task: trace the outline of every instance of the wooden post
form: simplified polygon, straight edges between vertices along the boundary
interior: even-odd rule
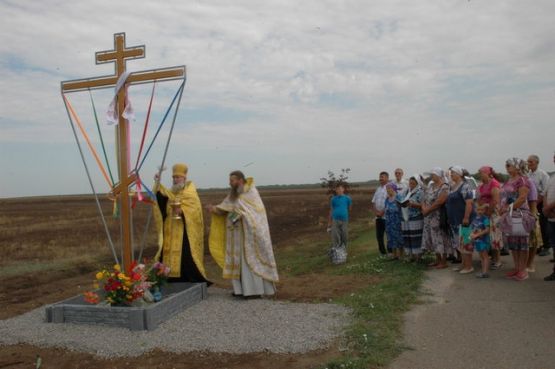
[[[127,140],[129,123],[123,116],[126,98],[126,87],[122,86],[117,95],[118,127],[118,142],[119,184],[114,184],[110,194],[119,196],[120,208],[120,219],[122,232],[123,262],[124,267],[128,267],[133,262],[132,247],[132,220],[129,195],[129,187],[136,181],[137,173],[130,173]],[[115,33],[114,38],[114,50],[100,51],[96,53],[96,64],[115,62],[115,75],[67,81],[61,83],[62,93],[80,91],[99,88],[107,88],[115,86],[120,76],[126,72],[126,60],[131,59],[145,58],[145,45],[128,48],[125,45],[125,33]],[[185,66],[179,66],[131,73],[127,79],[127,84],[133,84],[180,79],[185,79],[186,75]]]

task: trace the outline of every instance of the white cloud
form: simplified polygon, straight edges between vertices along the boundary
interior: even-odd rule
[[[455,162],[474,168],[489,160],[500,165],[504,157],[535,152],[545,157],[552,154],[555,53],[553,37],[555,3],[546,0],[527,3],[516,1],[350,1],[260,2],[247,0],[230,2],[117,2],[122,11],[114,11],[113,2],[8,1],[0,3],[0,29],[6,41],[0,44],[0,68],[4,93],[0,103],[1,143],[20,143],[22,150],[32,150],[32,143],[71,144],[72,137],[59,93],[59,81],[113,73],[112,65],[94,65],[94,52],[113,48],[112,33],[126,31],[128,47],[146,43],[146,59],[128,62],[130,71],[187,64],[188,78],[170,160],[179,160],[180,152],[200,168],[196,174],[201,185],[212,186],[234,162],[257,162],[248,168],[266,183],[313,182],[330,168],[352,167],[353,178],[366,179],[381,169],[403,166],[410,172]],[[131,91],[141,125],[151,89],[144,85]],[[93,124],[87,95],[71,94],[70,99],[87,124]],[[175,85],[159,88],[155,108],[158,118],[175,92]],[[21,195],[16,176],[2,184],[0,196]],[[45,192],[83,192],[49,179]],[[110,92],[94,92],[100,112],[108,104]],[[7,163],[15,173],[20,163],[15,160]]]

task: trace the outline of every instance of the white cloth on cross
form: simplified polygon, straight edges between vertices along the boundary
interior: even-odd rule
[[[125,71],[118,79],[115,89],[115,93],[113,98],[108,108],[106,115],[108,125],[118,124],[119,120],[117,108],[117,97],[120,90],[124,86],[126,81],[130,74],[130,72]],[[125,108],[122,114],[123,118],[134,121],[135,117],[133,108],[128,96],[128,92],[125,95]]]

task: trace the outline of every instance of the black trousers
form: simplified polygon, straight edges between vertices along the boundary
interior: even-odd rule
[[[376,238],[378,243],[379,251],[382,255],[386,255],[388,251],[386,248],[384,239],[385,233],[385,219],[381,218],[376,218],[375,222],[376,234]]]
[[[541,231],[542,241],[542,246],[545,250],[550,248],[550,244],[548,238],[548,221],[544,214],[543,213],[543,202],[537,205],[539,216],[539,222]]]
[[[553,222],[547,221],[546,230],[547,230],[548,238],[548,243],[544,244],[544,246],[548,248],[551,247],[555,250],[555,222]],[[555,266],[554,264],[553,271],[555,274]]]

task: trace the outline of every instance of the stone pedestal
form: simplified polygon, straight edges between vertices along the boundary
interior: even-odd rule
[[[147,304],[143,306],[116,307],[107,305],[92,305],[86,302],[81,295],[50,305],[46,307],[46,321],[53,323],[93,324],[123,327],[133,330],[153,330],[161,323],[187,308],[199,302],[207,297],[207,288],[206,283],[172,283],[165,286],[163,290],[163,299],[156,303]]]

